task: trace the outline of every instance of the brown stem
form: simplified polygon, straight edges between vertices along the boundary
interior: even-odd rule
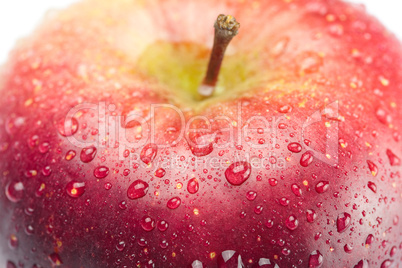
[[[240,25],[233,16],[229,15],[226,16],[221,14],[218,17],[214,25],[215,31],[214,42],[206,75],[202,83],[198,89],[198,93],[202,99],[206,98],[212,95],[215,89],[224,54],[228,45],[234,36],[238,35],[238,30]]]

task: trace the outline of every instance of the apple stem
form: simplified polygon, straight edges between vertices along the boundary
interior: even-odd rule
[[[198,89],[198,92],[201,98],[204,99],[211,96],[214,92],[222,62],[226,49],[232,38],[238,34],[238,30],[240,25],[233,16],[229,15],[225,16],[226,15],[220,14],[214,24],[215,32],[214,38],[214,42],[210,58],[206,75],[202,83]]]

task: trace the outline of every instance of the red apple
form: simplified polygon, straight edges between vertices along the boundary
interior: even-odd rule
[[[360,7],[335,0],[203,1],[166,1],[86,0],[64,11],[50,14],[39,29],[30,37],[20,42],[1,71],[0,130],[0,184],[0,260],[8,267],[261,267],[399,267],[402,262],[401,130],[402,126],[402,49],[398,40]],[[240,32],[229,45],[213,96],[199,99],[197,91],[204,78],[213,41],[213,23],[220,13],[233,15],[241,24]]]

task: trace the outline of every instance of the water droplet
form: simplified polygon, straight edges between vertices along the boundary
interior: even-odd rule
[[[155,176],[159,178],[161,178],[165,176],[166,172],[163,168],[158,168],[155,172]]]
[[[127,207],[127,202],[125,201],[121,201],[118,205],[121,210],[126,210],[128,206]]]
[[[287,149],[288,147],[288,150],[294,153],[298,153],[301,152],[302,148],[301,144],[296,142],[291,142],[293,143],[289,143]]]
[[[162,220],[158,222],[157,226],[160,231],[163,232],[167,230],[169,225],[168,222],[164,221],[166,220]]]
[[[199,184],[197,178],[193,178],[189,180],[187,185],[187,189],[190,194],[194,194],[198,192],[199,188]]]
[[[82,150],[80,154],[80,160],[84,163],[88,163],[92,161],[95,157],[97,153],[97,148],[95,146],[91,146],[83,149]]]
[[[308,51],[299,55],[297,59],[297,63],[299,70],[299,74],[303,76],[305,74],[317,72],[319,69],[323,64],[323,59],[317,53],[309,51]]]
[[[291,215],[286,219],[285,223],[286,227],[290,230],[295,230],[298,226],[299,222],[297,218],[293,215]]]
[[[281,197],[283,198],[279,199],[279,203],[283,206],[288,206],[290,201],[285,197]]]
[[[255,199],[257,195],[258,194],[254,191],[248,191],[246,194],[246,198],[250,201],[256,200]]]
[[[311,223],[314,222],[315,218],[316,220],[317,215],[314,210],[310,209],[307,209],[306,214],[307,221]]]
[[[23,198],[24,194],[24,186],[22,182],[16,182],[12,181],[7,184],[5,189],[5,193],[7,197],[10,201],[15,203],[20,201]]]
[[[140,158],[145,164],[149,165],[155,158],[157,154],[158,148],[156,144],[155,144],[152,143],[145,145],[140,154]]]
[[[8,118],[6,123],[5,126],[7,133],[11,135],[12,136],[18,132],[24,125],[26,120],[25,119],[24,117],[12,117]]]
[[[109,182],[108,182],[104,184],[104,188],[107,190],[110,190],[112,188],[112,184]]]
[[[278,182],[275,178],[269,178],[269,180],[268,180],[270,185],[272,186],[276,186]]]
[[[344,232],[349,226],[351,223],[351,215],[345,212],[346,213],[341,213],[337,218],[337,231],[340,233]]]
[[[231,164],[225,171],[225,176],[229,183],[236,186],[240,185],[246,181],[250,176],[251,170],[251,166],[248,162],[242,161]]]
[[[101,179],[106,177],[109,173],[109,168],[105,166],[101,166],[97,167],[94,171],[94,176],[97,178]]]
[[[328,27],[328,31],[332,36],[337,37],[342,36],[344,31],[343,30],[343,26],[340,24],[333,24]]]
[[[46,177],[50,175],[52,171],[50,167],[51,166],[45,166],[44,168],[43,166],[42,173],[45,177]]]
[[[289,42],[289,37],[286,36],[281,38],[271,47],[270,51],[273,57],[278,57],[283,54],[286,49],[287,46]]]
[[[374,177],[375,176],[376,176],[378,172],[378,168],[377,167],[372,161],[368,160],[367,161],[367,162],[369,169]]]
[[[283,105],[285,106],[281,106],[278,110],[278,112],[283,113],[290,113],[292,110],[292,106],[288,105]]]
[[[312,268],[320,267],[322,265],[323,261],[323,255],[319,252],[321,251],[316,250],[311,253],[309,257],[309,267]]]
[[[195,156],[200,157],[208,155],[213,151],[213,147],[214,143],[218,142],[219,138],[219,133],[208,133],[192,132],[188,135],[188,139],[187,141],[189,145],[191,151]]]
[[[298,197],[300,197],[302,195],[302,191],[300,187],[298,185],[294,184],[292,184],[291,187],[292,192]]]
[[[344,250],[345,252],[350,254],[351,252],[352,254],[353,248],[350,244],[345,244],[344,246]]]
[[[79,126],[77,119],[73,118],[70,119],[72,120],[66,120],[63,118],[57,122],[57,128],[60,134],[65,137],[71,136],[75,134],[78,130],[78,124]]]
[[[370,181],[368,183],[368,188],[371,189],[375,194],[377,191],[377,187],[375,183]]]
[[[315,187],[316,192],[321,194],[322,193],[326,192],[329,188],[329,182],[327,181],[321,181],[317,183]]]
[[[389,161],[391,166],[398,166],[402,163],[401,162],[400,158],[395,155],[390,149],[387,149],[386,151],[387,157],[388,155]]]
[[[39,152],[43,154],[47,153],[48,152],[50,148],[50,144],[48,142],[44,142],[40,144],[38,148]]]
[[[363,259],[359,261],[358,264],[355,265],[354,268],[369,268],[368,261],[364,259]]]
[[[154,219],[147,215],[143,217],[140,222],[141,227],[146,231],[152,231],[155,227],[156,222],[155,221]]]
[[[390,257],[392,257],[396,254],[397,250],[397,247],[395,246],[393,246],[390,251]]]
[[[381,108],[378,108],[376,111],[376,116],[379,121],[383,124],[388,125],[392,123],[392,118],[390,114],[385,110]]]
[[[57,253],[53,253],[48,256],[49,261],[53,264],[51,265],[57,266],[61,266],[63,262],[62,261],[60,257]]]
[[[8,242],[10,249],[14,250],[15,249],[18,247],[19,243],[19,241],[16,235],[12,234],[11,236],[10,234],[9,243]]]
[[[371,234],[369,234],[366,239],[365,243],[365,247],[367,248],[371,247],[371,245],[374,241],[374,236]]]
[[[7,261],[6,268],[17,268],[17,266],[11,261]]]
[[[66,189],[67,194],[72,197],[75,198],[81,197],[84,194],[85,190],[85,183],[83,182],[72,181],[67,184]]]
[[[384,261],[383,261],[380,267],[381,268],[390,268],[393,263],[393,260],[388,259]]]
[[[149,184],[141,180],[136,180],[130,185],[127,192],[128,198],[133,199],[141,198],[141,197],[145,196],[148,192]]]
[[[310,165],[313,161],[313,153],[312,151],[308,151],[304,153],[301,158],[300,161],[301,166],[306,167]]]
[[[119,241],[117,245],[116,244],[116,249],[121,252],[122,251],[123,251],[126,245],[124,241]]]
[[[175,197],[171,198],[169,201],[168,199],[167,206],[167,207],[171,209],[175,209],[179,207],[181,203],[181,199],[178,197]]]
[[[76,152],[74,150],[70,150],[66,153],[65,158],[68,162],[69,161],[73,159],[74,159],[75,155],[76,157]]]
[[[161,241],[159,245],[162,249],[166,249],[168,246],[168,244],[167,239],[166,241],[165,239]]]
[[[258,215],[260,215],[261,214],[263,210],[263,206],[259,205],[254,208],[254,212]]]

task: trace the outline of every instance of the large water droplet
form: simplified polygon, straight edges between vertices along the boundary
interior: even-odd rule
[[[353,249],[352,245],[348,244],[345,244],[344,246],[344,250],[345,252],[350,254],[351,252],[352,254]]]
[[[66,186],[66,191],[68,195],[74,198],[76,198],[80,197],[84,194],[85,190],[85,184],[84,182],[70,181]]]
[[[275,178],[269,178],[268,180],[270,185],[272,186],[276,186],[278,182]]]
[[[307,209],[306,214],[307,221],[311,223],[314,222],[315,218],[316,220],[317,215],[313,209]]]
[[[167,207],[171,209],[175,209],[179,207],[181,203],[181,199],[178,197],[175,197],[171,198],[169,201],[168,199],[167,206]]]
[[[187,189],[190,194],[194,194],[198,192],[199,188],[199,183],[197,178],[193,178],[189,180],[187,185]]]
[[[365,244],[365,246],[366,248],[370,248],[372,244],[374,241],[374,236],[371,234],[369,234],[366,239]]]
[[[286,227],[290,230],[294,230],[298,227],[299,223],[298,219],[293,215],[291,215],[286,219],[285,223]]]
[[[155,144],[152,143],[145,145],[140,154],[140,158],[145,164],[149,165],[155,158],[157,154],[158,148],[156,144]]]
[[[218,142],[219,138],[219,133],[208,133],[192,132],[188,135],[188,139],[187,141],[189,145],[191,151],[195,156],[199,157],[208,155],[213,151],[213,147],[214,143]]]
[[[149,216],[147,215],[143,217],[140,222],[141,227],[146,231],[152,231],[155,227],[156,221],[152,218]]]
[[[97,167],[94,171],[94,176],[97,178],[101,179],[106,177],[109,173],[109,168],[105,166],[101,166]]]
[[[323,263],[323,259],[324,261],[323,255],[319,252],[321,251],[316,250],[311,253],[309,257],[309,267],[311,268],[315,268],[320,267]]]
[[[133,199],[141,198],[141,197],[145,196],[148,192],[149,184],[141,180],[136,180],[130,185],[127,192],[128,198]]]
[[[17,268],[17,266],[11,261],[7,261],[6,268]]]
[[[317,183],[315,187],[316,192],[321,194],[322,193],[326,192],[329,188],[329,182],[327,181],[321,181]]]
[[[57,253],[53,253],[48,256],[49,261],[53,264],[51,265],[57,266],[61,266],[63,263],[60,257]]]
[[[345,212],[338,215],[337,220],[337,231],[340,233],[344,232],[349,226],[351,223],[351,215]]]
[[[393,262],[393,260],[388,259],[384,261],[383,261],[380,267],[381,268],[390,268],[392,266]]]
[[[301,158],[300,161],[301,166],[306,167],[310,165],[313,161],[313,153],[312,151],[308,151],[304,153]]]
[[[154,175],[159,178],[160,178],[164,177],[166,173],[165,169],[161,168],[159,168],[155,171]]]
[[[374,192],[375,194],[377,191],[377,187],[375,183],[370,181],[368,183],[368,188]]]
[[[368,261],[364,259],[363,259],[359,261],[358,264],[355,265],[354,268],[369,268]]]
[[[387,149],[386,151],[387,157],[388,155],[389,161],[391,166],[398,166],[402,163],[401,162],[400,158],[395,155],[390,149]]]
[[[71,136],[75,134],[78,130],[78,124],[79,126],[77,119],[73,118],[70,119],[72,120],[66,120],[63,118],[64,119],[60,119],[56,124],[58,130],[61,135],[65,137]]]
[[[12,181],[7,184],[5,189],[5,193],[7,197],[10,201],[15,203],[20,201],[23,198],[24,194],[24,186],[22,182],[16,182]]]
[[[68,162],[69,161],[75,158],[76,154],[77,153],[73,150],[70,150],[66,153],[65,158]]]
[[[301,144],[296,142],[292,142],[294,143],[289,143],[287,149],[288,147],[288,150],[294,153],[298,153],[301,152],[302,148]]]
[[[242,161],[238,162],[236,162],[232,164],[227,168],[225,172],[225,176],[229,183],[233,185],[240,185],[246,181],[250,176],[251,172],[251,166],[248,162]]]
[[[97,153],[97,148],[95,146],[91,146],[83,149],[82,150],[80,154],[80,160],[84,163],[88,163],[92,161],[95,157]]]
[[[164,221],[166,220],[162,220],[158,222],[157,226],[160,231],[163,232],[167,230],[169,225],[168,222]]]
[[[375,176],[376,176],[378,172],[378,168],[377,167],[372,161],[368,160],[367,161],[367,162],[369,169],[374,177]]]
[[[300,187],[298,185],[294,184],[292,184],[291,187],[292,192],[298,197],[300,197],[302,195],[302,191]]]

